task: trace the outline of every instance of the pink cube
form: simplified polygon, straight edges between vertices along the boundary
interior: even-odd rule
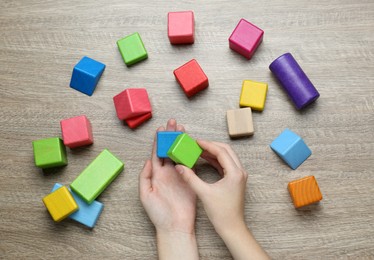
[[[146,89],[142,88],[128,88],[114,97],[113,99],[118,118],[121,120],[125,120],[142,115],[152,112],[151,106]]]
[[[244,19],[241,19],[229,38],[229,45],[231,49],[237,52],[242,55],[248,59],[250,59],[261,42],[262,42],[264,31]]]
[[[181,12],[168,12],[168,34],[169,40],[171,44],[189,44],[194,43],[194,13],[191,11],[185,11]]]
[[[93,139],[92,128],[89,120],[85,115],[81,115],[67,119],[61,120],[60,123],[62,134],[64,145],[70,148],[74,148],[82,146],[89,145],[93,143]]]

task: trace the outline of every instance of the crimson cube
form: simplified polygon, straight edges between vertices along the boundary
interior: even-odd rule
[[[60,123],[62,134],[64,145],[70,148],[74,148],[82,146],[89,145],[93,143],[93,138],[92,129],[89,119],[84,115],[80,115],[82,116],[78,116],[66,119],[60,121]]]
[[[209,86],[208,78],[207,77],[195,59],[192,60],[183,65],[175,70],[174,69],[174,74],[176,79],[180,85],[187,96],[190,97]]]
[[[171,44],[189,44],[194,43],[194,13],[191,11],[185,11],[181,12],[168,12],[168,34],[169,40]]]
[[[231,49],[237,52],[242,55],[248,59],[250,59],[262,41],[264,33],[264,31],[244,19],[241,19],[229,38],[229,45]]]
[[[146,89],[142,88],[128,88],[114,97],[113,99],[117,114],[117,115],[120,120],[124,120],[143,115],[152,112],[151,106]]]
[[[153,117],[151,112],[140,116],[135,117],[125,120],[125,121],[130,128],[133,129],[137,127],[143,123],[144,122]]]

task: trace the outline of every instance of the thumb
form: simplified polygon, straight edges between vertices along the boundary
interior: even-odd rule
[[[199,178],[195,173],[194,171],[193,171],[189,168],[182,165],[176,165],[175,167],[177,171],[182,177],[183,179],[199,197],[201,196],[206,187],[205,188],[206,183]]]

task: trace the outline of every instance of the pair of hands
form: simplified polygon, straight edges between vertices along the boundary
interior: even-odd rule
[[[203,150],[201,157],[214,167],[222,177],[218,182],[211,184],[205,183],[190,169],[181,165],[176,165],[169,159],[161,159],[156,156],[157,142],[155,137],[151,159],[147,160],[139,177],[139,191],[141,201],[149,217],[156,229],[159,254],[160,258],[197,259],[198,255],[194,228],[196,213],[196,201],[197,195],[202,202],[207,215],[217,232],[223,239],[231,252],[235,256],[230,245],[235,242],[236,232],[249,232],[244,222],[244,201],[246,185],[248,175],[242,166],[238,157],[229,145],[221,143],[201,140],[196,141]],[[174,119],[170,119],[166,127],[166,131],[185,131],[184,127],[177,124]],[[165,127],[160,127],[156,131],[164,131]]]

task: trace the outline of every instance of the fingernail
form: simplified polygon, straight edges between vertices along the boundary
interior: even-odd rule
[[[176,165],[175,167],[178,173],[182,174],[184,171],[183,167],[179,165]]]

